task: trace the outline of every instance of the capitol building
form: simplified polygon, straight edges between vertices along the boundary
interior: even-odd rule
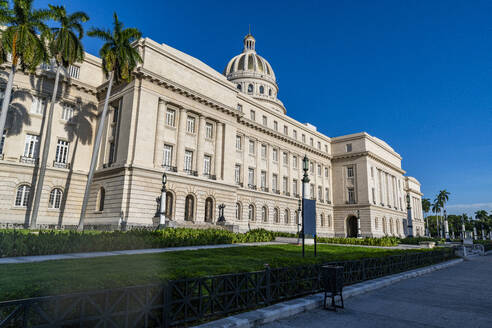
[[[403,236],[407,234],[407,194],[409,194],[415,235],[424,235],[420,183],[402,168],[402,157],[383,140],[364,132],[335,137],[329,137],[317,131],[316,124],[302,123],[290,118],[282,100],[273,66],[256,52],[256,39],[250,33],[243,38],[244,50],[228,62],[222,74],[192,56],[146,38],[135,43],[144,61],[136,69],[133,81],[115,86],[110,97],[110,104],[85,220],[85,228],[117,229],[122,223],[129,227],[152,226],[156,221],[163,172],[167,173],[166,216],[175,226],[204,228],[218,225],[219,205],[224,204],[225,227],[237,231],[262,228],[276,231],[297,232],[299,220],[298,210],[302,184],[302,158],[309,157],[309,198],[316,200],[317,231],[320,236],[357,236],[357,216],[359,216],[362,236]],[[39,226],[49,228],[72,228],[78,225],[99,115],[102,111],[107,82],[102,72],[100,59],[87,53],[83,62],[64,72],[59,91],[59,100],[55,105],[48,164],[37,221]],[[35,74],[16,73],[13,97],[6,128],[0,143],[0,227],[18,227],[30,224],[32,199],[39,171],[39,155],[46,124],[45,120],[54,82],[54,68],[43,64]],[[1,66],[0,99],[6,82],[9,62]]]

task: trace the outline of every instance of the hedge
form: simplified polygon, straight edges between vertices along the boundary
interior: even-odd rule
[[[318,237],[317,240],[321,243],[344,244],[358,245],[379,246],[394,246],[398,245],[398,238],[392,237],[388,237],[376,238],[372,237],[358,238],[342,238],[344,237],[336,238],[332,238]]]

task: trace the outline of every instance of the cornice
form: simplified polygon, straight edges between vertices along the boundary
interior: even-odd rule
[[[370,151],[363,151],[365,152],[349,153],[345,153],[341,155],[336,155],[332,157],[333,162],[334,161],[339,161],[347,159],[353,159],[366,156],[371,158],[383,164],[404,175],[406,171],[387,161],[374,153]]]

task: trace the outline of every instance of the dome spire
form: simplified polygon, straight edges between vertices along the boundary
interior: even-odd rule
[[[252,36],[251,31],[251,27],[249,24],[249,30],[248,34],[244,37],[243,44],[244,42],[244,48],[243,52],[255,52],[255,38]]]

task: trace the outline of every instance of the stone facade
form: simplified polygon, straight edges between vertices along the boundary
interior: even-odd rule
[[[222,75],[197,59],[170,47],[146,38],[136,44],[144,61],[137,69],[133,81],[113,87],[109,108],[86,216],[86,225],[116,227],[122,221],[131,226],[150,226],[158,210],[156,198],[160,195],[162,173],[166,171],[168,178],[167,217],[178,225],[203,227],[216,225],[219,204],[225,204],[225,222],[240,231],[261,227],[272,230],[296,232],[298,219],[297,210],[302,187],[302,159],[306,154],[310,161],[308,196],[316,200],[318,233],[323,236],[350,236],[354,234],[354,217],[360,215],[362,236],[406,235],[406,194],[410,192],[415,234],[424,234],[420,186],[418,180],[406,176],[401,166],[401,156],[383,141],[364,132],[332,138],[319,133],[313,125],[301,123],[287,116],[285,107],[277,97],[279,91],[272,68],[265,59],[256,54],[254,37],[247,34],[243,53],[233,58]],[[84,62],[66,73],[55,109],[49,160],[39,214],[38,223],[44,225],[72,226],[77,224],[98,120],[102,108],[107,84],[100,68],[100,59],[87,54]],[[53,79],[52,69],[43,66],[35,75],[17,74],[15,80],[15,94],[6,137],[0,154],[0,221],[4,224],[25,224],[29,222],[31,200],[26,188],[35,184],[38,168],[36,162],[40,149],[44,126],[43,99],[49,100]],[[8,63],[0,71],[5,82]],[[61,156],[64,147],[68,147],[67,156]]]

